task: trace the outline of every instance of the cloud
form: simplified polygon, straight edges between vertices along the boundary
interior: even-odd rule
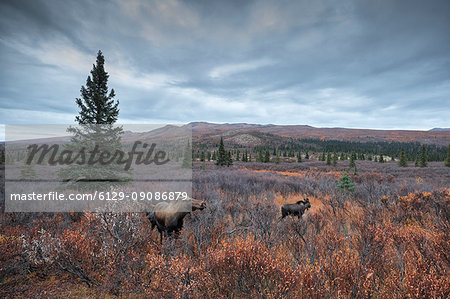
[[[269,59],[263,59],[259,60],[251,61],[234,64],[230,64],[216,67],[210,72],[209,76],[214,79],[222,78],[227,77],[234,74],[244,72],[255,70],[261,68],[265,66],[271,65],[275,62]]]
[[[97,1],[55,2],[17,0],[0,3],[0,115],[4,123],[57,123],[72,122],[77,112],[75,100],[95,61],[95,53],[101,48],[106,58],[105,68],[110,74],[109,86],[114,88],[120,103],[120,122],[179,122],[202,121],[296,124],[346,127],[424,129],[449,126],[446,116],[450,114],[450,17],[449,1],[387,1],[365,2],[349,0],[338,2],[328,0],[308,1],[139,1]]]

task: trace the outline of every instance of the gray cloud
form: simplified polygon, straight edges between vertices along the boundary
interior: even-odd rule
[[[102,49],[106,58],[106,68],[110,75],[109,87],[114,87],[121,102],[120,120],[124,122],[182,122],[197,121],[296,124],[372,128],[424,129],[449,126],[450,104],[450,3],[445,1],[334,1],[176,1],[130,1],[3,1],[0,5],[0,85],[1,95],[0,116],[3,123],[72,123],[77,110],[74,100],[91,69],[97,49]]]

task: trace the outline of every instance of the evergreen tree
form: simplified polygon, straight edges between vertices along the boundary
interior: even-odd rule
[[[73,135],[70,143],[64,145],[64,149],[68,151],[75,152],[86,149],[88,151],[93,151],[95,147],[100,152],[106,151],[111,152],[122,149],[121,141],[121,135],[123,131],[121,126],[113,126],[117,120],[119,112],[119,101],[114,99],[115,95],[114,89],[108,90],[108,80],[109,76],[104,67],[105,60],[101,51],[98,51],[96,61],[86,81],[86,85],[81,87],[81,98],[76,98],[76,103],[80,109],[79,115],[74,118],[80,127],[70,127],[66,130]],[[73,164],[65,168],[58,169],[58,175],[63,181],[68,182],[68,187],[78,190],[94,190],[111,188],[111,184],[117,185],[121,185],[130,180],[130,176],[123,176],[127,171],[123,170],[122,166],[117,163],[110,163],[106,165],[85,165]],[[82,176],[88,182],[74,182]]]
[[[225,151],[223,139],[221,136],[219,147],[217,154],[217,158],[216,165],[222,166],[227,165],[228,161],[228,155],[226,151]]]
[[[231,166],[233,164],[231,151],[228,151],[226,155],[226,159],[225,164],[227,166]]]
[[[353,151],[350,157],[350,161],[349,166],[350,168],[355,167],[356,163],[355,162],[355,158],[356,156],[354,152]]]
[[[264,162],[264,158],[263,153],[262,151],[259,151],[259,162]]]
[[[115,93],[113,88],[108,95],[108,88],[107,83],[109,76],[104,67],[104,63],[105,61],[101,51],[98,51],[96,63],[91,71],[91,76],[88,76],[86,83],[86,87],[82,86],[80,91],[82,98],[77,98],[76,102],[79,108],[81,109],[78,116],[76,116],[76,121],[80,124],[112,124],[116,122],[118,117],[119,111],[118,107],[119,101],[114,100]]]
[[[415,163],[415,167],[419,167],[419,162],[420,158],[419,160],[419,154],[416,155]]]
[[[447,156],[444,164],[446,167],[450,167],[450,143],[448,147]]]
[[[337,163],[338,157],[336,152],[333,153],[332,162],[333,166],[337,166]]]
[[[211,158],[214,162],[216,159],[216,151],[213,151],[213,153]]]
[[[200,157],[200,161],[203,162],[205,161],[205,155],[204,151],[202,151]]]
[[[297,157],[297,162],[300,163],[302,162],[301,153],[302,152],[298,152]]]
[[[34,170],[35,161],[30,161],[29,165],[27,162],[28,158],[30,155],[31,153],[29,148],[27,151],[26,159],[24,161],[20,171],[20,178],[23,179],[33,179],[37,178],[37,175],[35,169]]]
[[[326,163],[327,165],[331,165],[332,161],[331,153],[329,151],[327,154]]]
[[[211,159],[211,153],[209,150],[207,153],[207,160],[210,161]]]
[[[378,162],[380,163],[384,163],[385,162],[384,159],[383,154],[380,154],[380,156]]]
[[[427,160],[428,162],[427,155],[425,146],[423,143],[420,157],[420,162],[419,166],[422,167],[427,167]]]
[[[276,164],[279,164],[280,162],[280,158],[278,154],[279,153],[277,153],[275,161]]]
[[[405,152],[403,146],[400,153],[400,156],[398,164],[401,167],[407,167],[407,160]]]
[[[305,159],[308,160],[309,158],[309,154],[307,150],[305,154]]]
[[[184,168],[188,169],[192,168],[192,149],[189,140],[188,140],[187,144],[184,150],[184,152],[182,164],[182,168]]]
[[[242,157],[242,161],[244,162],[248,162],[248,153],[246,149]]]
[[[267,151],[265,152],[264,163],[266,163],[270,162],[270,155],[269,151]]]
[[[325,161],[326,158],[325,153],[326,152],[322,152],[322,154],[320,158],[320,161]]]
[[[349,176],[347,171],[345,171],[345,172],[341,178],[337,186],[337,188],[344,191],[353,192],[355,189],[355,184],[354,184]]]

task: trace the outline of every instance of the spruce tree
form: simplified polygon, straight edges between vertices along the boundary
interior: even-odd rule
[[[280,158],[278,153],[277,153],[275,161],[276,164],[279,164],[280,162]]]
[[[270,161],[270,154],[268,150],[265,152],[264,161],[265,163],[269,163]]]
[[[400,153],[400,156],[398,164],[401,167],[407,167],[407,160],[405,152],[403,146]]]
[[[332,161],[332,157],[330,152],[327,153],[326,163],[327,165],[331,165]]]
[[[101,51],[98,51],[96,61],[89,75],[86,80],[86,85],[81,87],[81,97],[76,99],[76,103],[79,109],[79,115],[75,116],[75,121],[81,126],[77,127],[69,127],[67,131],[73,135],[70,143],[64,145],[64,149],[73,152],[77,152],[83,149],[90,151],[97,147],[99,152],[103,151],[114,152],[122,149],[121,141],[122,127],[113,125],[118,120],[119,108],[119,101],[114,99],[115,95],[114,88],[109,91],[108,84],[109,76],[104,67],[105,60]],[[63,181],[68,182],[69,187],[78,190],[90,190],[107,189],[114,185],[120,185],[130,180],[129,173],[123,170],[122,166],[117,163],[111,163],[106,165],[83,165],[73,164],[65,168],[58,170],[58,175]],[[80,177],[84,178],[85,182],[74,182]]]
[[[226,158],[225,165],[229,167],[230,166],[233,164],[231,151],[228,151],[226,155]]]
[[[350,168],[355,167],[356,163],[355,162],[355,156],[356,156],[354,152],[353,151],[350,157],[350,161],[349,166]]]
[[[105,60],[101,51],[98,51],[97,56],[96,63],[91,71],[91,76],[88,76],[86,82],[86,86],[82,86],[80,91],[81,93],[81,98],[76,98],[76,102],[79,108],[81,109],[78,116],[76,116],[76,121],[80,124],[112,124],[116,122],[119,114],[119,101],[114,99],[115,93],[113,88],[108,94],[108,88],[107,84],[109,76],[104,67]]]
[[[184,152],[182,164],[182,168],[184,168],[188,169],[192,168],[192,149],[189,140],[188,140],[187,144],[184,150]]]
[[[353,192],[355,189],[355,184],[354,184],[349,176],[347,171],[345,171],[339,182],[337,186],[338,189],[349,192]]]
[[[209,150],[207,153],[207,160],[210,161],[211,159],[211,153]]]
[[[380,154],[380,156],[378,162],[380,163],[384,163],[385,162],[384,159],[383,154]]]
[[[444,164],[446,167],[450,167],[450,143],[448,147],[447,156]]]
[[[428,162],[427,155],[425,146],[423,143],[420,157],[420,167],[427,167],[427,160]]]
[[[322,154],[320,158],[320,161],[325,161],[326,158],[325,153],[326,152],[322,152]]]
[[[305,154],[305,159],[308,160],[309,158],[309,154],[307,150]]]
[[[204,151],[202,151],[200,157],[200,161],[203,162],[205,161],[205,155]]]
[[[301,153],[302,152],[298,152],[297,157],[297,162],[300,163],[302,162]]]
[[[228,161],[228,155],[224,147],[223,139],[221,136],[219,147],[217,154],[217,158],[216,165],[222,166],[227,165]]]
[[[338,158],[337,153],[334,151],[332,159],[332,162],[333,166],[337,166],[337,162]]]

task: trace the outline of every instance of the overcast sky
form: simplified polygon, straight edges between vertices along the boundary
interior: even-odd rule
[[[32,1],[2,0],[0,6],[0,98],[0,123],[20,124],[41,123],[73,123],[78,110],[74,101],[91,70],[99,48],[103,51],[110,77],[109,86],[114,88],[120,103],[120,121],[134,123],[189,122],[193,121],[292,124],[304,124],[322,127],[338,127],[397,129],[429,129],[435,127],[450,127],[450,1],[392,1],[172,1]]]

